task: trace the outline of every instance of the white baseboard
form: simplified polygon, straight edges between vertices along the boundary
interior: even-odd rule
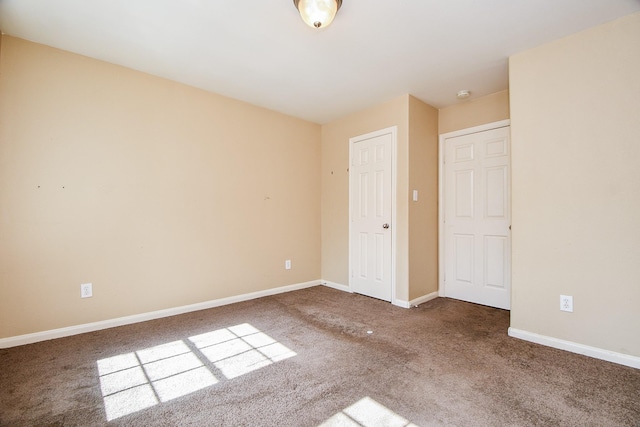
[[[353,293],[352,292],[349,287],[349,286],[329,281],[323,280],[322,279],[320,284],[321,284],[328,287],[346,292],[351,293]]]
[[[0,339],[0,348],[7,348],[89,332],[146,321],[166,317],[207,309],[277,294],[311,287],[319,285],[324,282],[320,280],[316,280],[307,282],[285,286],[229,297],[188,305],[139,314],[102,321],[62,328],[17,336]]]
[[[404,300],[395,299],[392,303],[395,306],[403,308],[410,308],[409,302]]]
[[[393,302],[393,305],[404,308],[409,308],[421,304],[439,297],[438,291],[425,295],[417,298],[410,301],[406,301],[397,299]]]
[[[416,306],[418,305],[436,298],[439,296],[437,291],[410,301],[398,300],[393,301],[393,305],[398,306],[404,308],[409,308],[412,306]],[[325,286],[346,292],[352,293],[351,289],[346,285],[324,280],[320,283]]]
[[[439,297],[439,295],[438,291],[436,291],[431,293],[415,299],[409,301],[409,305],[412,306],[416,306],[424,303],[430,301]]]
[[[510,327],[507,334],[512,337],[559,349],[603,360],[635,368],[640,370],[640,357],[624,354],[560,339],[534,333]]]

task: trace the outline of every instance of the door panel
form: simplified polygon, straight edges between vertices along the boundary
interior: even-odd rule
[[[350,175],[351,179],[350,190],[351,217],[350,222],[350,262],[351,266],[350,287],[355,292],[388,301],[392,300],[392,237],[391,233],[392,187],[392,153],[393,137],[390,132],[372,137],[365,137],[352,141]]]
[[[446,139],[444,145],[444,258],[445,296],[505,309],[510,309],[510,246],[509,127],[505,127]]]
[[[504,263],[506,256],[505,252],[506,248],[506,238],[502,236],[485,236],[484,255],[485,267],[484,265],[485,281],[486,286],[505,289],[505,280],[504,273],[505,269]]]
[[[455,273],[455,280],[460,283],[464,283],[471,284],[473,281],[474,247],[474,235],[468,235],[454,234],[454,251]]]
[[[507,203],[506,197],[507,189],[507,169],[506,165],[485,169],[485,218],[504,219],[506,215]]]
[[[455,218],[473,218],[474,190],[474,179],[473,181],[474,174],[474,170],[458,170],[455,174]]]

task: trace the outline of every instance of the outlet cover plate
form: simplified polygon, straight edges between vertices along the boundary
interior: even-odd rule
[[[285,268],[286,270],[290,270],[292,268],[291,265],[291,260],[286,260],[285,263]]]
[[[87,298],[92,297],[92,284],[90,283],[84,283],[86,284],[81,284],[81,298]]]
[[[560,295],[560,310],[563,311],[569,312],[573,312],[573,298],[572,296]]]

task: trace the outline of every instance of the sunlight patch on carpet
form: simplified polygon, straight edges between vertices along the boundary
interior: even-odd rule
[[[297,354],[272,338],[247,323],[240,325],[188,338],[226,378],[232,379],[284,359],[292,357]]]
[[[318,427],[414,427],[419,427],[369,397],[365,397],[347,408],[336,414]]]
[[[229,380],[296,355],[293,351],[249,324],[246,323],[190,337],[188,340],[180,340],[144,349],[99,360],[97,362],[107,422],[177,398],[217,384],[220,378]]]

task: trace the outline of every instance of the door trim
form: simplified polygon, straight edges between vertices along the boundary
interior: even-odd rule
[[[397,235],[396,231],[397,227],[397,202],[396,198],[397,176],[397,126],[393,126],[387,128],[361,135],[349,138],[349,173],[348,196],[349,200],[348,235],[349,242],[348,249],[348,283],[349,292],[353,292],[352,278],[353,274],[352,261],[352,232],[351,228],[352,208],[352,186],[354,182],[352,174],[353,148],[355,143],[387,134],[391,134],[392,141],[391,164],[392,169],[391,174],[391,252],[391,304],[398,305],[396,297],[396,249]]]
[[[447,139],[471,134],[500,128],[510,126],[510,119],[498,121],[461,130],[445,133],[439,135],[438,186],[438,270],[438,293],[440,297],[445,297],[445,253],[444,242],[445,238],[444,215],[444,149],[444,144]]]

